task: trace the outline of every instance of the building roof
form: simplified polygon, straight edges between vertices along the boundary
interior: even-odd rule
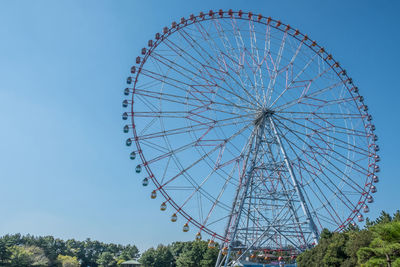
[[[126,261],[122,263],[121,264],[121,265],[130,264],[141,264],[136,260],[130,260]]]

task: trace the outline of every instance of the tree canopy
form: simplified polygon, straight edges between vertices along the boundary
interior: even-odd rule
[[[205,241],[193,241],[191,242],[175,242],[167,246],[160,245],[156,248],[151,248],[144,252],[140,258],[140,262],[146,267],[168,267],[172,266],[177,267],[214,267],[218,254],[218,248],[208,248],[208,243]]]
[[[65,241],[51,236],[37,236],[27,235],[16,234],[12,235],[6,235],[0,238],[0,266],[60,266],[64,267],[87,266],[95,267],[100,266],[117,266],[117,264],[127,260],[138,258],[140,254],[137,247],[131,245],[109,244],[89,239],[82,241],[71,239]]]
[[[325,229],[321,232],[321,238],[318,245],[311,249],[304,252],[298,257],[297,262],[300,267],[303,266],[342,266],[346,267],[357,266],[367,267],[374,266],[393,266],[400,267],[400,211],[397,211],[393,216],[383,211],[379,217],[374,221],[367,219],[365,228],[361,230],[357,227],[351,226],[343,232],[337,233],[332,233]]]

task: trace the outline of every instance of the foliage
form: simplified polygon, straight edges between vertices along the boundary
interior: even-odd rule
[[[9,250],[11,253],[8,261],[3,264],[6,266],[11,266],[15,267],[20,266],[48,266],[49,262],[48,258],[45,255],[43,249],[35,246],[24,246],[15,245],[9,248]]]
[[[212,249],[208,248],[208,243],[204,241],[194,241],[192,242],[175,242],[167,246],[159,245],[156,249],[152,248],[149,249],[142,254],[140,261],[144,266],[149,267],[168,267],[172,266],[181,267],[209,267],[214,266],[218,255],[218,249],[214,248]]]
[[[1,266],[7,263],[10,259],[12,252],[11,254],[10,247],[10,243],[5,240],[1,239],[0,240],[0,266]]]
[[[140,260],[140,261],[144,266],[153,267],[175,266],[174,260],[175,261],[174,257],[169,246],[159,245],[156,249],[152,248],[151,248],[144,252]]]
[[[193,242],[190,249],[187,249],[182,252],[177,259],[176,263],[177,267],[195,267],[199,266],[199,264],[203,259],[204,255],[206,252],[208,248],[208,244],[205,242],[197,241],[199,242]]]
[[[58,255],[57,258],[58,265],[61,267],[79,267],[80,265],[78,260],[77,257],[74,257],[66,255]]]
[[[51,236],[41,236],[37,237],[30,235],[13,234],[15,235],[6,235],[0,238],[0,266],[50,266],[54,267],[63,266],[89,266],[93,267],[102,266],[117,266],[117,262],[121,262],[139,257],[139,251],[137,247],[133,245],[129,245],[125,246],[117,244],[109,244],[89,239],[82,241],[71,239],[65,241]],[[112,260],[109,259],[111,254]]]
[[[332,233],[325,229],[321,233],[319,244],[313,248],[302,253],[297,259],[298,266],[316,266],[342,266],[346,267],[359,266],[400,266],[400,211],[397,211],[393,216],[383,211],[378,218],[374,221],[367,219],[365,229],[361,230],[357,227],[351,226],[340,233]]]
[[[111,252],[106,251],[106,252],[101,253],[97,261],[96,261],[99,265],[101,267],[112,267],[116,266],[117,262],[116,260]]]
[[[377,224],[370,228],[374,238],[373,239],[368,247],[364,247],[360,249],[357,253],[358,259],[358,263],[362,265],[369,266],[373,266],[378,262],[383,263],[383,265],[391,266],[392,262],[399,261],[400,257],[400,222],[396,221],[391,222],[385,222]]]

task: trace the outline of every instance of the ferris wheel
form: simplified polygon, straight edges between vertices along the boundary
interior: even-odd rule
[[[266,260],[269,256],[292,257],[318,243],[319,235],[324,227],[339,232],[351,224],[363,221],[363,214],[369,211],[368,204],[374,201],[372,194],[376,192],[377,175],[379,171],[375,127],[364,98],[343,67],[318,43],[295,28],[276,20],[249,12],[218,10],[183,18],[156,34],[141,51],[127,79],[126,98],[122,105],[126,110],[121,117],[128,122],[122,129],[129,134],[126,145],[131,147],[130,158],[134,161],[135,171],[145,187],[152,183],[151,199],[161,199],[159,210],[170,213],[172,222],[180,223],[184,232],[193,231],[196,239],[207,238],[211,248],[217,241],[221,248],[217,266],[227,266],[246,257],[255,260]]]

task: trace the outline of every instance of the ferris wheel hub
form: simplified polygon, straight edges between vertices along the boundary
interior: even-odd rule
[[[263,108],[260,112],[258,112],[255,120],[254,121],[254,125],[259,125],[263,120],[273,116],[272,115],[275,113],[273,110],[267,108]]]

